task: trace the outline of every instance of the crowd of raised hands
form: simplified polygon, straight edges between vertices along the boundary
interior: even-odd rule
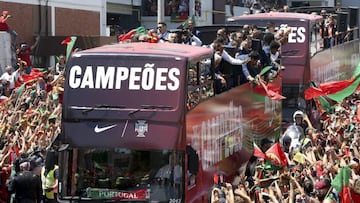
[[[62,72],[58,73],[52,67],[51,69],[41,72],[36,69],[32,70],[38,74],[29,74],[35,76],[32,78],[28,78],[24,81],[21,76],[17,79],[21,82],[18,86],[11,90],[8,96],[3,96],[0,105],[0,154],[0,165],[3,167],[10,166],[14,158],[22,154],[30,154],[36,151],[47,151],[60,132],[61,108],[61,102],[63,90],[64,77]]]
[[[313,125],[305,113],[304,122],[308,122],[304,135],[296,146],[284,141],[281,143],[283,152],[285,154],[287,164],[282,166],[274,164],[273,160],[253,156],[250,160],[247,167],[241,169],[231,183],[232,178],[227,179],[226,174],[223,174],[223,182],[216,182],[210,194],[211,202],[297,202],[308,203],[312,202],[317,203],[354,202],[360,202],[360,165],[359,161],[360,153],[360,92],[358,91],[348,97],[341,103],[336,104],[330,112],[325,112],[321,115],[319,125]],[[261,144],[260,148],[265,152],[268,147],[277,143],[270,140]]]

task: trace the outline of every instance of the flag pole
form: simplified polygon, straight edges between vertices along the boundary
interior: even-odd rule
[[[157,0],[157,9],[158,13],[157,18],[157,23],[161,22],[165,22],[164,17],[164,0]]]

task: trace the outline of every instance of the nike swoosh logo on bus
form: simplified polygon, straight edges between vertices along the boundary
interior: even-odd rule
[[[115,124],[113,125],[112,125],[104,127],[98,127],[98,125],[95,126],[94,131],[96,133],[100,133],[104,131],[108,130],[115,127],[116,126],[118,125]]]

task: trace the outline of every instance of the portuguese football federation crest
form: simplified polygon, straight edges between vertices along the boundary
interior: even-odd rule
[[[148,125],[145,120],[138,120],[136,124],[135,125],[135,132],[137,132],[138,133],[136,137],[145,137],[145,133],[148,132]]]

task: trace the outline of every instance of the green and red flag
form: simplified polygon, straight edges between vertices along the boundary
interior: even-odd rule
[[[253,155],[254,156],[260,158],[266,159],[265,158],[266,156],[265,155],[262,151],[257,145],[254,141],[253,143],[254,150]]]
[[[31,74],[26,74],[18,75],[15,80],[15,87],[14,91],[19,95],[23,93],[26,87],[26,85],[28,85],[35,81],[39,78],[44,76],[44,72],[37,68],[33,68],[30,73]]]
[[[344,99],[354,93],[357,89],[360,83],[360,76],[357,76],[357,78],[353,80],[353,82],[348,86],[344,88],[344,89],[333,94],[328,95],[326,96],[333,100],[339,102],[343,101]]]
[[[315,87],[313,86],[305,90],[305,99],[308,100],[312,99],[313,97],[317,97],[319,96],[335,94],[343,90],[344,90],[355,82],[355,78],[351,78],[351,79],[340,81],[336,81],[325,83],[320,84],[319,87]]]
[[[277,142],[269,148],[265,153],[265,155],[267,160],[271,160],[275,165],[286,166],[287,166],[288,163],[287,158],[279,142]]]
[[[131,39],[135,34],[147,34],[146,30],[144,26],[141,26],[135,29],[133,29],[128,32],[124,34],[121,34],[118,38],[118,42],[119,42]]]
[[[327,99],[326,100],[326,96],[319,96],[315,97],[315,96],[311,98],[314,100],[316,107],[320,114],[324,113],[325,112],[329,112],[331,109],[331,105]],[[310,82],[310,88],[305,91],[305,95],[305,99],[307,99],[306,97],[312,97],[308,94],[313,94],[309,91],[318,91],[318,90],[322,91],[318,88],[317,88],[314,82]],[[306,92],[307,91],[309,92]]]
[[[257,76],[257,78],[256,78],[260,85],[255,86],[253,89],[256,93],[261,94],[265,96],[267,96],[271,99],[276,100],[284,99],[287,97],[285,97],[280,94],[281,90],[281,88],[273,83],[269,83],[265,84],[265,82],[261,79],[261,75],[262,76],[271,70],[272,66],[265,66]]]
[[[61,42],[61,44],[65,44],[67,45],[66,54],[66,60],[68,59],[72,52],[73,47],[77,39],[77,37],[75,36],[70,36],[72,37],[68,37]]]
[[[349,182],[351,171],[351,169],[347,166],[342,168],[341,168],[339,172],[335,177],[331,183],[331,184],[336,190],[339,194],[342,203],[351,203],[351,197],[350,193]]]
[[[356,119],[359,124],[360,122],[360,103],[358,103],[357,106],[357,110],[356,115],[357,113]]]
[[[271,83],[265,84],[263,80],[259,78],[259,80],[258,80],[260,85],[256,86],[254,89],[254,91],[258,90],[257,92],[264,95],[268,96],[270,99],[275,100],[279,100],[287,98],[283,96],[278,92],[280,92],[280,88],[276,86]]]
[[[257,181],[257,185],[255,186],[262,188],[267,188],[275,181],[281,179],[278,177],[269,177],[271,178],[266,178],[260,179]]]
[[[329,98],[335,101],[340,102],[345,98],[352,94],[355,90],[359,88],[360,80],[360,63],[359,63],[356,68],[351,78],[347,80],[329,82],[320,84],[318,88],[314,86],[310,86],[309,88],[305,90],[305,100],[309,100],[313,98],[326,95]]]
[[[195,16],[193,15],[191,16],[189,16],[188,19],[185,20],[181,25],[176,28],[179,29],[187,29],[189,26],[189,21],[192,21],[195,27]]]

